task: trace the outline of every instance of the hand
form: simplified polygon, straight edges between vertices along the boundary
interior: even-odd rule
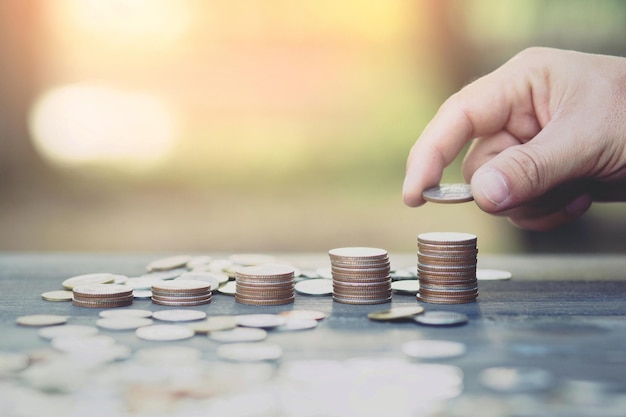
[[[475,201],[481,209],[489,213],[507,216],[517,226],[529,229],[543,230],[558,226],[582,215],[594,201],[626,201],[626,58],[596,55],[544,48],[530,48],[518,54],[498,69],[467,86],[449,98],[441,107],[410,151],[403,189],[404,202],[411,207],[425,204],[421,195],[423,190],[440,183],[444,168],[452,162],[469,140],[474,140],[463,162],[463,174],[466,181],[470,182]]]

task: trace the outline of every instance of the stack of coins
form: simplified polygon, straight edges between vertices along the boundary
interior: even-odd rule
[[[167,306],[195,306],[210,303],[212,298],[211,283],[207,282],[192,280],[174,280],[172,281],[160,281],[152,284],[151,290],[152,294],[151,301],[155,304]]]
[[[475,301],[478,295],[478,291],[476,275],[477,257],[477,238],[474,234],[449,232],[422,233],[418,237],[418,263],[417,267],[420,286],[417,299],[422,302],[441,304],[461,304]]]
[[[244,304],[261,306],[278,305],[292,303],[294,299],[295,271],[290,265],[271,264],[241,267],[237,269],[235,277],[236,285],[235,298],[237,302]]]
[[[94,308],[111,308],[127,306],[132,304],[133,300],[133,288],[125,285],[111,284],[89,284],[80,286],[74,287],[72,301],[73,305],[81,307]]]
[[[333,301],[345,304],[378,304],[391,302],[391,288],[390,265],[387,251],[383,249],[364,247],[346,247],[333,249],[329,251],[333,284]]]

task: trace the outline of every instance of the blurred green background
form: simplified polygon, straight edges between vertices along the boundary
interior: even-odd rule
[[[626,3],[621,1],[403,0],[206,1],[202,0],[7,0],[0,2],[0,251],[255,251],[316,252],[339,246],[378,246],[394,252],[414,252],[417,233],[429,231],[462,231],[478,234],[481,253],[524,252],[623,252],[626,248],[626,217],[623,206],[610,204],[596,206],[579,222],[551,233],[522,233],[505,220],[485,214],[472,203],[451,206],[429,204],[415,210],[402,205],[401,189],[407,152],[444,99],[470,81],[494,69],[525,47],[539,45],[618,55],[626,55]],[[445,172],[445,181],[461,182],[460,158]]]

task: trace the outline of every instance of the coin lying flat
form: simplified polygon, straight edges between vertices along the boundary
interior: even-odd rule
[[[64,280],[62,284],[65,289],[71,290],[75,287],[80,285],[95,284],[104,284],[113,283],[115,280],[115,275],[110,273],[91,273],[72,277]]]
[[[52,347],[60,351],[68,353],[77,352],[86,352],[101,351],[111,347],[117,343],[113,337],[105,335],[92,335],[94,336],[78,337],[69,336],[67,337],[57,337],[51,340]]]
[[[24,369],[29,365],[30,361],[29,356],[23,353],[14,352],[10,352],[0,351],[0,378],[14,374]]]
[[[267,331],[260,328],[244,328],[240,327],[229,330],[211,332],[208,337],[214,341],[222,343],[231,343],[250,342],[263,341],[267,336]]]
[[[59,302],[72,301],[72,291],[64,290],[58,290],[56,291],[51,291],[45,292],[41,294],[42,299],[47,300],[45,301]]]
[[[273,314],[248,314],[246,315],[242,315],[236,316],[237,325],[245,327],[262,328],[266,329],[271,328],[277,327],[286,323],[287,319],[285,317]]]
[[[272,360],[278,360],[282,355],[282,349],[279,345],[265,342],[258,342],[254,343],[236,343],[219,346],[216,352],[220,358],[233,361],[244,362],[250,362]]]
[[[443,359],[452,358],[464,355],[466,351],[466,347],[465,344],[459,342],[436,340],[417,340],[404,343],[402,347],[403,352],[410,357],[422,359]]]
[[[300,294],[304,295],[319,296],[332,295],[333,289],[332,280],[320,278],[315,278],[302,281],[295,284],[295,291]]]
[[[287,311],[283,311],[277,314],[280,316],[287,317],[287,319],[308,319],[321,320],[326,317],[325,313],[319,311],[311,310],[289,310]]]
[[[441,184],[423,191],[422,196],[425,200],[430,202],[447,204],[454,203],[461,203],[471,201],[474,199],[471,191],[471,187],[469,184],[459,183],[452,183],[450,184]]]
[[[381,321],[388,321],[404,319],[411,318],[416,315],[423,313],[424,308],[418,305],[413,306],[409,306],[395,307],[385,310],[380,311],[372,312],[367,315],[370,320]]]
[[[416,316],[413,319],[416,323],[424,325],[437,326],[449,326],[460,325],[464,324],[468,322],[468,317],[464,314],[455,312],[439,311],[428,311]]]
[[[160,341],[172,341],[188,339],[194,336],[195,332],[186,326],[168,324],[170,325],[156,325],[141,327],[136,330],[135,333],[138,337],[145,340]]]
[[[153,261],[148,264],[147,269],[149,272],[156,271],[166,271],[175,269],[185,267],[187,263],[193,258],[187,255],[178,255],[159,259]]]
[[[46,339],[51,340],[58,337],[85,337],[92,336],[98,334],[98,330],[96,327],[84,325],[66,325],[62,326],[55,326],[42,328],[38,332],[39,337]]]
[[[477,280],[510,280],[512,277],[512,273],[508,271],[492,269],[483,269],[479,268],[476,272],[476,276]]]
[[[392,291],[395,293],[401,294],[414,295],[418,293],[420,286],[419,280],[413,279],[409,279],[407,280],[403,280],[392,282],[391,287]]]
[[[236,282],[234,281],[230,281],[220,285],[220,287],[216,290],[221,294],[234,296],[236,293]]]
[[[163,310],[157,311],[153,313],[153,318],[158,320],[174,322],[191,321],[206,319],[207,315],[204,311],[196,310],[175,309],[171,310]]]
[[[234,329],[237,325],[235,316],[211,316],[204,320],[192,322],[187,325],[191,328],[198,334],[205,334],[217,331],[221,331],[225,330]]]
[[[35,327],[46,326],[58,325],[66,323],[68,320],[68,316],[54,315],[39,314],[33,315],[21,316],[16,319],[16,324],[23,326]]]
[[[283,332],[305,330],[312,329],[318,326],[318,321],[314,319],[306,319],[288,318],[284,324],[277,327],[276,330]]]
[[[148,326],[153,324],[153,320],[149,318],[135,317],[111,317],[109,318],[101,318],[97,320],[96,325],[102,328],[112,330],[134,330],[141,327]]]

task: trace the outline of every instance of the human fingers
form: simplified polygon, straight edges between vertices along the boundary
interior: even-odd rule
[[[474,172],[494,157],[506,149],[521,144],[518,138],[507,131],[503,130],[489,136],[474,139],[463,160],[462,169],[463,176],[466,182],[470,183]]]
[[[555,228],[570,222],[580,217],[589,209],[592,204],[592,198],[590,194],[584,193],[570,201],[560,209],[543,215],[529,216],[520,214],[520,211],[514,209],[508,216],[511,223],[520,228],[527,230],[543,231]]]
[[[470,139],[480,136],[488,136],[505,129],[522,140],[530,140],[540,129],[533,100],[544,95],[533,90],[532,86],[524,67],[516,60],[511,60],[497,70],[468,85],[445,101],[412,148],[407,159],[406,174],[403,186],[403,199],[408,206],[419,206],[425,202],[421,195],[424,190],[439,183],[445,167],[453,161]]]

